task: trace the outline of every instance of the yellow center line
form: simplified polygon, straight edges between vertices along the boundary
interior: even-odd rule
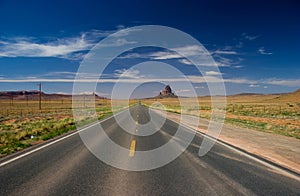
[[[136,140],[133,139],[131,142],[129,154],[129,157],[133,157],[135,152]]]

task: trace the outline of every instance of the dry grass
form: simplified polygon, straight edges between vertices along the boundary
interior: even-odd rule
[[[261,131],[279,134],[294,137],[300,139],[300,92],[297,91],[293,93],[280,95],[243,95],[229,96],[227,97],[226,112],[226,122],[229,123],[240,126],[255,129]],[[187,104],[183,107],[180,106],[179,100],[175,98],[159,99],[147,99],[143,100],[143,104],[155,106],[153,103],[158,102],[164,105],[165,109],[169,111],[178,113],[182,113],[199,116],[203,118],[211,118],[211,97],[200,97],[198,99],[199,107],[193,107],[193,103],[192,99],[188,98],[181,99],[184,103],[188,103],[192,104],[186,108]]]
[[[87,99],[83,102],[77,102],[76,107],[91,111],[95,105],[96,111],[96,115],[87,117],[86,116],[78,117],[76,122],[76,126],[72,111],[72,103],[71,99],[65,99],[63,100],[42,101],[42,110],[39,110],[38,101],[14,100],[14,104],[12,105],[9,100],[0,100],[0,104],[1,108],[0,113],[0,157],[9,154],[27,147],[44,141],[75,129],[77,126],[81,126],[112,115],[111,103],[110,100],[104,99],[97,99],[94,106],[93,102]],[[118,100],[116,110],[123,109],[128,103],[124,101]],[[129,104],[133,104],[137,101],[132,100]]]

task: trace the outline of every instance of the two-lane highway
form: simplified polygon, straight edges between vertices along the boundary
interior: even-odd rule
[[[198,156],[199,147],[203,139],[201,135],[196,134],[192,142],[180,156],[170,163],[162,167],[146,171],[127,171],[113,167],[99,160],[86,147],[78,134],[74,135],[0,167],[0,195],[267,195],[300,195],[300,182],[294,178],[283,175],[280,171],[269,167],[222,145],[217,143],[208,154],[203,157]],[[124,131],[113,117],[100,123],[111,140],[129,150],[127,154],[123,154],[114,158],[125,162],[135,158],[137,152],[155,149],[167,143],[174,135],[179,125],[167,119],[160,130],[148,136],[140,136]],[[130,115],[141,125],[147,123],[151,119],[148,108],[140,105],[130,108]],[[126,123],[129,117],[125,112],[119,114],[119,118]],[[93,131],[99,127],[95,125],[84,131]],[[151,113],[156,116],[153,120],[163,118],[158,114]],[[142,130],[132,130],[146,133],[151,130]],[[102,146],[100,138],[98,145]]]

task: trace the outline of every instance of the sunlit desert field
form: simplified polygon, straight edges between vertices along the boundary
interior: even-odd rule
[[[225,122],[239,126],[251,128],[256,130],[278,134],[293,137],[300,139],[300,90],[291,93],[274,95],[257,95],[253,94],[235,95],[226,97],[226,108],[222,108],[226,113],[226,117]],[[211,118],[211,112],[212,106],[211,97],[207,96],[198,98],[198,107],[195,103],[195,99],[187,98],[176,98],[154,99],[147,99],[143,100],[143,104],[156,108],[161,109],[165,108],[166,110],[171,112],[188,114],[198,116],[209,119]],[[218,107],[218,103],[216,103],[216,107]]]

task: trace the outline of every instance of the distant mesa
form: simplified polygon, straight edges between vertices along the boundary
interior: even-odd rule
[[[170,86],[171,85],[166,85],[165,89],[161,91],[157,97],[160,98],[177,98],[177,97],[173,92]]]

